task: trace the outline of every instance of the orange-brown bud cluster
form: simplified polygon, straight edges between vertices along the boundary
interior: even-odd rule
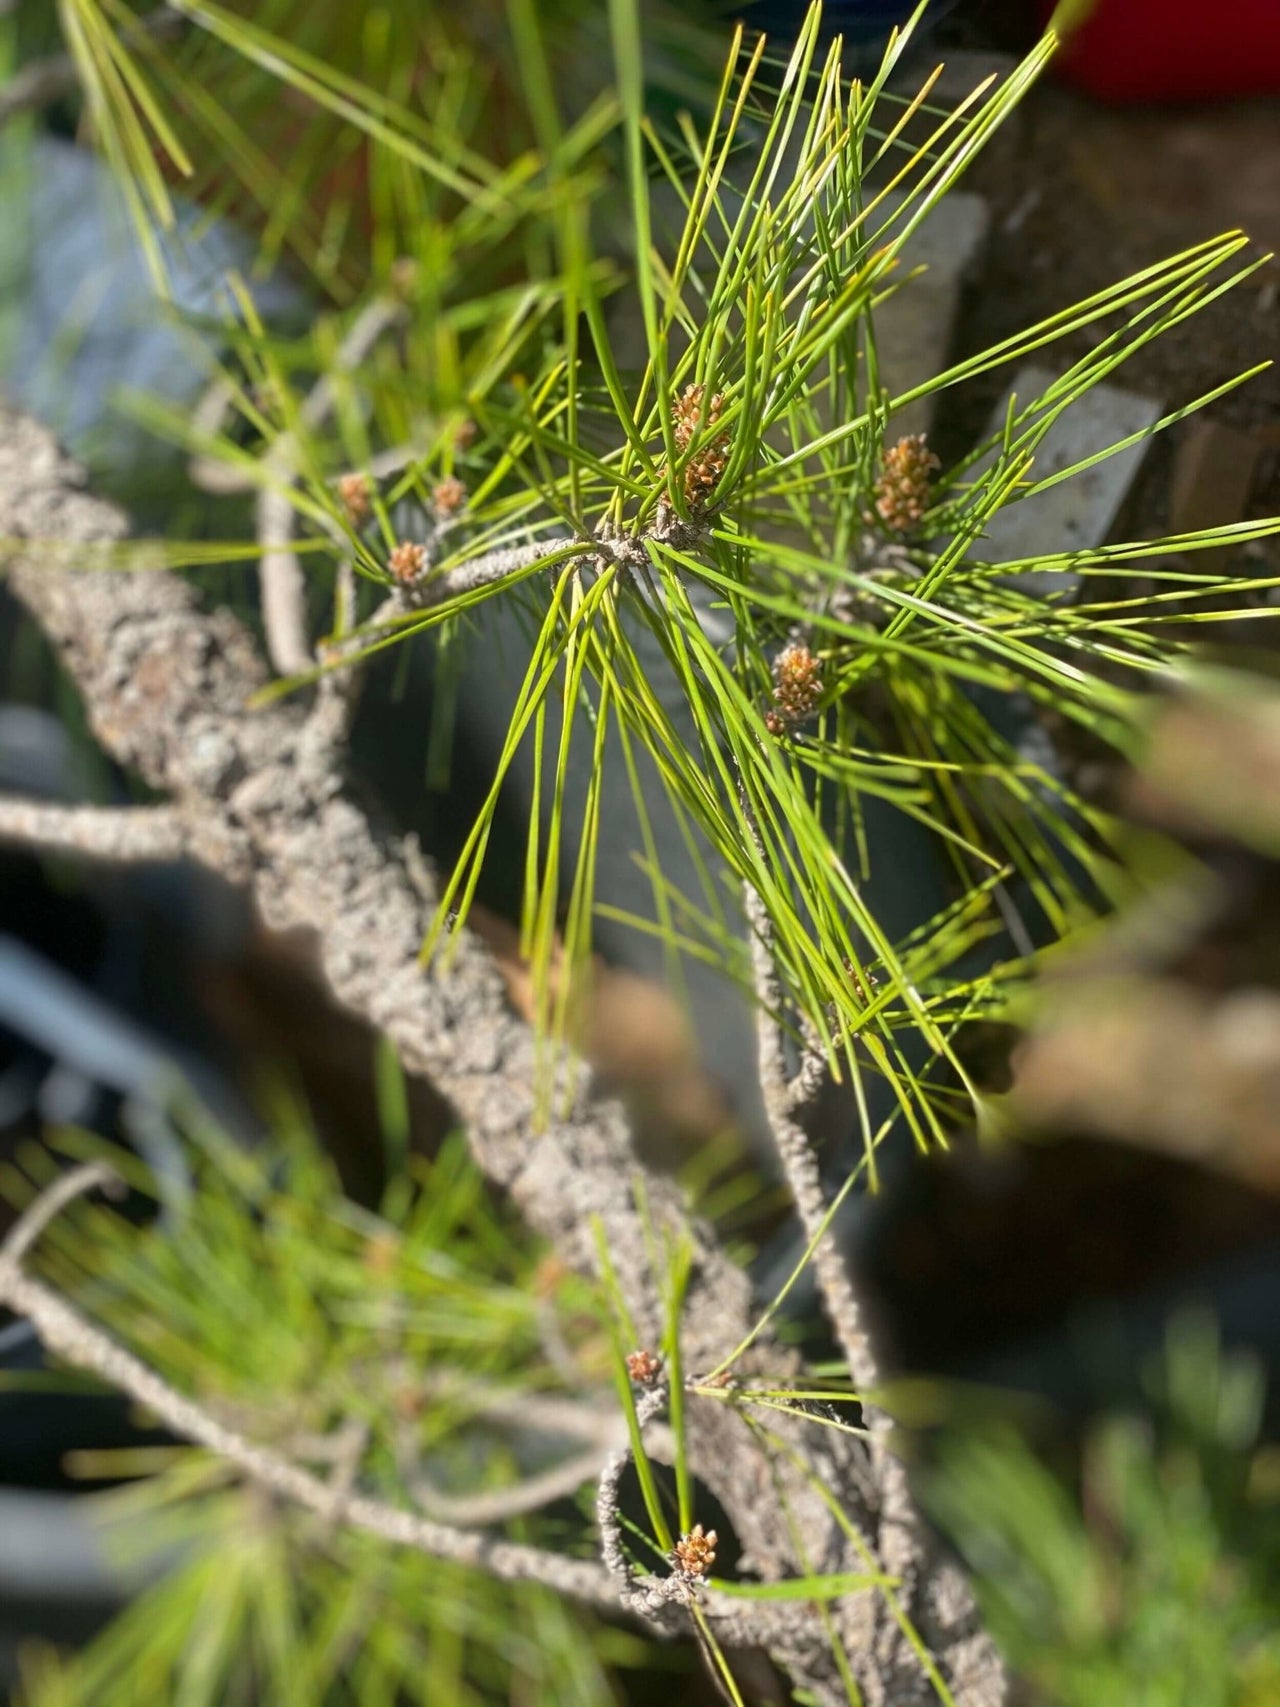
[[[342,475],[337,484],[337,492],[350,526],[357,527],[368,519],[372,504],[372,487],[367,476],[356,471]]]
[[[704,1532],[700,1523],[677,1541],[673,1551],[677,1567],[686,1578],[700,1579],[709,1572],[716,1558],[717,1533],[714,1529]]]
[[[467,489],[463,482],[455,477],[449,476],[436,484],[432,492],[432,499],[434,511],[438,520],[447,520],[461,509],[467,498]]]
[[[552,1297],[572,1272],[566,1262],[554,1252],[549,1252],[542,1257],[535,1268],[532,1278],[532,1288],[536,1296],[541,1299],[548,1299]]]
[[[773,706],[765,718],[766,727],[772,735],[779,736],[808,719],[816,708],[822,694],[822,674],[820,662],[804,641],[792,641],[787,644],[773,662]]]
[[[872,998],[872,992],[878,988],[879,980],[872,972],[860,973],[853,961],[846,959],[843,964],[855,994],[862,1002],[869,1002]]]
[[[363,1252],[363,1263],[370,1273],[380,1277],[386,1277],[394,1272],[400,1257],[400,1239],[391,1229],[383,1229],[372,1235],[366,1242]]]
[[[653,1383],[661,1373],[662,1367],[661,1359],[647,1349],[640,1349],[629,1354],[625,1360],[629,1378],[638,1385],[647,1385]]]
[[[403,299],[412,295],[420,275],[420,263],[412,256],[400,256],[392,263],[389,274],[389,286],[394,295]]]
[[[427,552],[422,544],[414,542],[403,542],[395,547],[390,555],[388,565],[394,579],[407,584],[421,577],[427,566]]]
[[[901,534],[909,533],[917,527],[929,505],[933,479],[940,466],[938,458],[928,449],[925,434],[906,435],[883,452],[881,469],[873,493],[875,516],[891,531]]]
[[[703,444],[687,462],[683,474],[685,497],[691,508],[705,507],[711,500],[726,466],[729,440],[727,433],[719,433]],[[705,386],[691,383],[675,401],[672,408],[675,444],[681,453],[689,448],[700,425],[705,429],[715,425],[723,413],[725,398],[723,393],[714,393],[704,404]]]

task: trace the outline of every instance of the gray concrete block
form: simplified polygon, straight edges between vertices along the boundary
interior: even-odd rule
[[[185,455],[131,419],[121,404],[122,393],[139,393],[178,407],[192,404],[207,382],[208,340],[198,323],[226,311],[225,277],[233,270],[250,274],[255,246],[244,233],[180,196],[175,196],[176,227],[160,239],[173,299],[169,307],[159,302],[121,192],[108,167],[91,151],[54,137],[6,135],[0,150],[0,383],[10,401],[40,418],[89,469],[95,481],[126,497],[154,492],[162,478],[182,485]],[[298,289],[279,275],[252,284],[258,310],[273,327],[305,325],[308,307]]]
[[[921,266],[926,270],[875,311],[874,327],[884,384],[892,395],[902,395],[930,379],[947,366],[962,289],[982,255],[989,224],[988,206],[981,196],[954,191],[940,202],[912,235],[904,250],[901,266],[904,273]],[[891,436],[928,431],[932,423],[935,399],[924,396],[892,416]],[[885,207],[896,204],[897,212],[888,212],[884,223],[886,239],[892,237],[904,211],[903,197],[895,197]]]
[[[988,562],[1003,562],[1052,553],[1089,550],[1105,542],[1142,463],[1150,440],[1146,438],[1047,490],[1008,504],[995,515],[972,555]],[[1041,443],[1030,478],[1038,482],[1136,433],[1147,434],[1161,415],[1160,402],[1106,383],[1095,386],[1059,418]],[[1049,370],[1033,364],[1023,367],[988,422],[988,434],[1002,429],[1013,393],[1023,405],[1041,394],[1057,377]],[[1069,591],[1079,584],[1080,576],[1072,571],[1048,571],[1013,577],[1015,584],[1040,593]],[[978,469],[988,466],[996,459],[989,457]]]

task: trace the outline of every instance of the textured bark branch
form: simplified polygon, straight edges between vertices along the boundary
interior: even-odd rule
[[[814,1040],[806,1040],[799,1065],[786,1088],[787,1109],[793,1119],[802,1122],[830,1082],[830,1073],[826,1053]]]
[[[134,863],[176,861],[185,855],[189,839],[183,816],[168,807],[122,808],[70,807],[0,795],[0,841],[26,845],[43,852],[72,854],[97,860]]]
[[[188,827],[194,857],[250,888],[268,924],[313,932],[323,972],[336,998],[388,1036],[408,1071],[424,1073],[455,1106],[479,1165],[572,1266],[594,1273],[593,1221],[598,1218],[642,1344],[661,1341],[661,1295],[650,1268],[651,1231],[638,1207],[640,1169],[620,1107],[595,1095],[578,1067],[567,1061],[554,1124],[542,1126],[533,1035],[506,1004],[498,970],[465,930],[448,968],[421,965],[418,954],[438,896],[408,844],[380,825],[341,771],[331,742],[315,739],[303,709],[288,701],[248,709],[267,674],[249,632],[227,611],[202,612],[190,586],[171,574],[65,569],[72,551],[121,539],[125,518],[84,491],[82,475],[33,422],[0,411],[0,539],[12,541],[8,584],[49,636],[84,698],[93,729],[112,756],[167,796]],[[730,1515],[745,1567],[769,1581],[796,1575],[799,1564],[789,1536],[801,1531],[815,1570],[863,1572],[868,1552],[900,1585],[897,1595],[961,1707],[997,1707],[1004,1697],[1001,1663],[979,1625],[967,1587],[916,1519],[901,1470],[886,1449],[801,1419],[777,1419],[809,1477],[782,1463],[764,1464],[751,1430],[731,1404],[698,1404],[689,1416],[692,1465]],[[688,1368],[711,1369],[752,1329],[756,1314],[748,1280],[705,1226],[690,1221],[671,1182],[646,1174],[642,1201],[662,1240],[689,1241],[694,1256],[681,1337]],[[865,1589],[828,1604],[869,1707],[926,1707],[937,1694],[885,1597]],[[812,1608],[790,1601],[782,1618],[755,1607],[756,1630],[795,1681],[821,1703],[846,1701],[826,1623]],[[80,1345],[78,1317],[9,1266],[10,1304],[39,1317],[56,1348]],[[415,1546],[438,1527],[352,1499],[345,1519]],[[800,1376],[796,1355],[761,1333],[741,1365],[778,1383]],[[290,1493],[323,1513],[332,1490],[288,1465]],[[863,1537],[865,1551],[851,1545],[810,1478],[831,1490]],[[141,1364],[111,1361],[128,1391],[155,1393]],[[519,1557],[470,1534],[475,1563]],[[588,1599],[596,1578],[577,1564]]]
[[[546,558],[548,569],[561,562],[574,551],[589,553],[595,548],[588,542],[577,541],[565,536],[498,549],[468,561],[426,581],[413,601],[415,608],[428,608],[502,581]]]
[[[19,1264],[47,1227],[73,1200],[94,1190],[102,1190],[118,1196],[123,1184],[114,1170],[103,1162],[91,1162],[75,1167],[62,1175],[33,1201],[13,1225],[0,1247],[0,1267]]]
[[[778,1020],[784,996],[777,973],[772,925],[762,900],[750,883],[744,885],[744,903],[748,921],[757,1001],[758,1061],[765,1109],[812,1259],[819,1290],[846,1361],[855,1391],[868,1395],[879,1383],[879,1369],[845,1259],[830,1224],[824,1227],[828,1209],[815,1147],[803,1123],[802,1111],[811,1105],[815,1094],[810,1056],[794,1079],[787,1078],[784,1034]],[[929,1541],[910,1491],[906,1473],[891,1447],[892,1418],[864,1396],[861,1407],[867,1430],[868,1467],[877,1489],[880,1522],[879,1555],[885,1572],[901,1579],[911,1598],[919,1587],[921,1568],[930,1553]],[[991,1675],[982,1687],[1000,1691],[989,1698],[1003,1700],[1003,1680]],[[968,1599],[968,1589],[957,1580],[956,1595]]]
[[[619,1511],[621,1479],[634,1459],[629,1441],[623,1441],[602,1466],[597,1489],[597,1516],[605,1566],[613,1581],[621,1603],[652,1618],[664,1618],[673,1603],[687,1605],[693,1596],[690,1585],[675,1572],[660,1576],[651,1573],[640,1577],[634,1576],[624,1551]],[[669,1400],[665,1378],[640,1395],[636,1403],[636,1426],[642,1437],[650,1424],[659,1416]]]
[[[797,1113],[800,1107],[813,1100],[813,1073],[808,1061],[794,1081],[787,1074],[784,1033],[779,1021],[784,996],[776,968],[773,930],[767,908],[749,881],[742,890],[749,931],[757,1009],[757,1054],[763,1102],[775,1144],[812,1257],[815,1276],[833,1328],[846,1359],[855,1391],[869,1393],[879,1382],[879,1371],[849,1274],[833,1228],[823,1225],[829,1211],[815,1148]],[[872,1427],[888,1427],[888,1419],[864,1401],[864,1411]]]

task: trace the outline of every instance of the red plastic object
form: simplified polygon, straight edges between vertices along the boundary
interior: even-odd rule
[[[1280,92],[1280,0],[1097,0],[1091,13],[1066,41],[1056,63],[1059,75],[1102,100],[1121,102],[1210,99]],[[1044,23],[1054,11],[1054,0],[1039,0]]]

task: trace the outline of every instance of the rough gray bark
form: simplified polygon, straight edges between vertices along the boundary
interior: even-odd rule
[[[0,794],[0,841],[35,844],[45,850],[110,862],[159,862],[180,860],[186,853],[186,829],[181,815],[166,807],[125,809],[59,806]]]
[[[388,830],[346,775],[332,720],[291,700],[253,709],[249,702],[268,679],[255,640],[231,612],[202,610],[193,589],[169,572],[74,568],[75,551],[125,539],[126,517],[85,490],[83,476],[36,423],[0,409],[0,545],[12,591],[44,630],[82,695],[103,748],[166,797],[189,854],[251,891],[269,925],[310,930],[333,995],[391,1039],[407,1069],[427,1076],[455,1107],[481,1168],[567,1261],[587,1272],[596,1266],[592,1225],[598,1216],[625,1294],[650,1345],[657,1342],[662,1317],[635,1189],[641,1179],[650,1212],[697,1251],[681,1336],[688,1369],[712,1369],[748,1331],[756,1313],[748,1281],[707,1227],[690,1220],[674,1186],[640,1168],[619,1105],[597,1095],[579,1071],[567,1069],[565,1098],[549,1128],[537,1123],[534,1037],[507,1005],[499,976],[482,947],[465,932],[449,967],[422,968],[418,953],[437,898],[433,879],[414,849]],[[938,1698],[933,1666],[960,1707],[995,1707],[1005,1698],[1002,1668],[959,1571],[941,1557],[914,1510],[901,1468],[884,1447],[826,1427],[763,1414],[786,1450],[767,1455],[731,1395],[691,1402],[693,1466],[727,1510],[750,1568],[769,1580],[799,1573],[882,1570],[900,1581],[895,1598],[867,1590],[828,1604],[868,1707],[922,1707]],[[752,1609],[755,1639],[822,1702],[846,1701],[825,1624],[811,1608],[792,1602]],[[786,1381],[800,1372],[794,1355],[763,1334],[735,1370]],[[800,1469],[803,1464],[831,1491],[863,1540],[853,1545]],[[905,1613],[932,1655],[926,1667],[903,1631]],[[724,1627],[727,1640],[742,1640],[741,1618]],[[791,1535],[803,1537],[802,1562]]]

